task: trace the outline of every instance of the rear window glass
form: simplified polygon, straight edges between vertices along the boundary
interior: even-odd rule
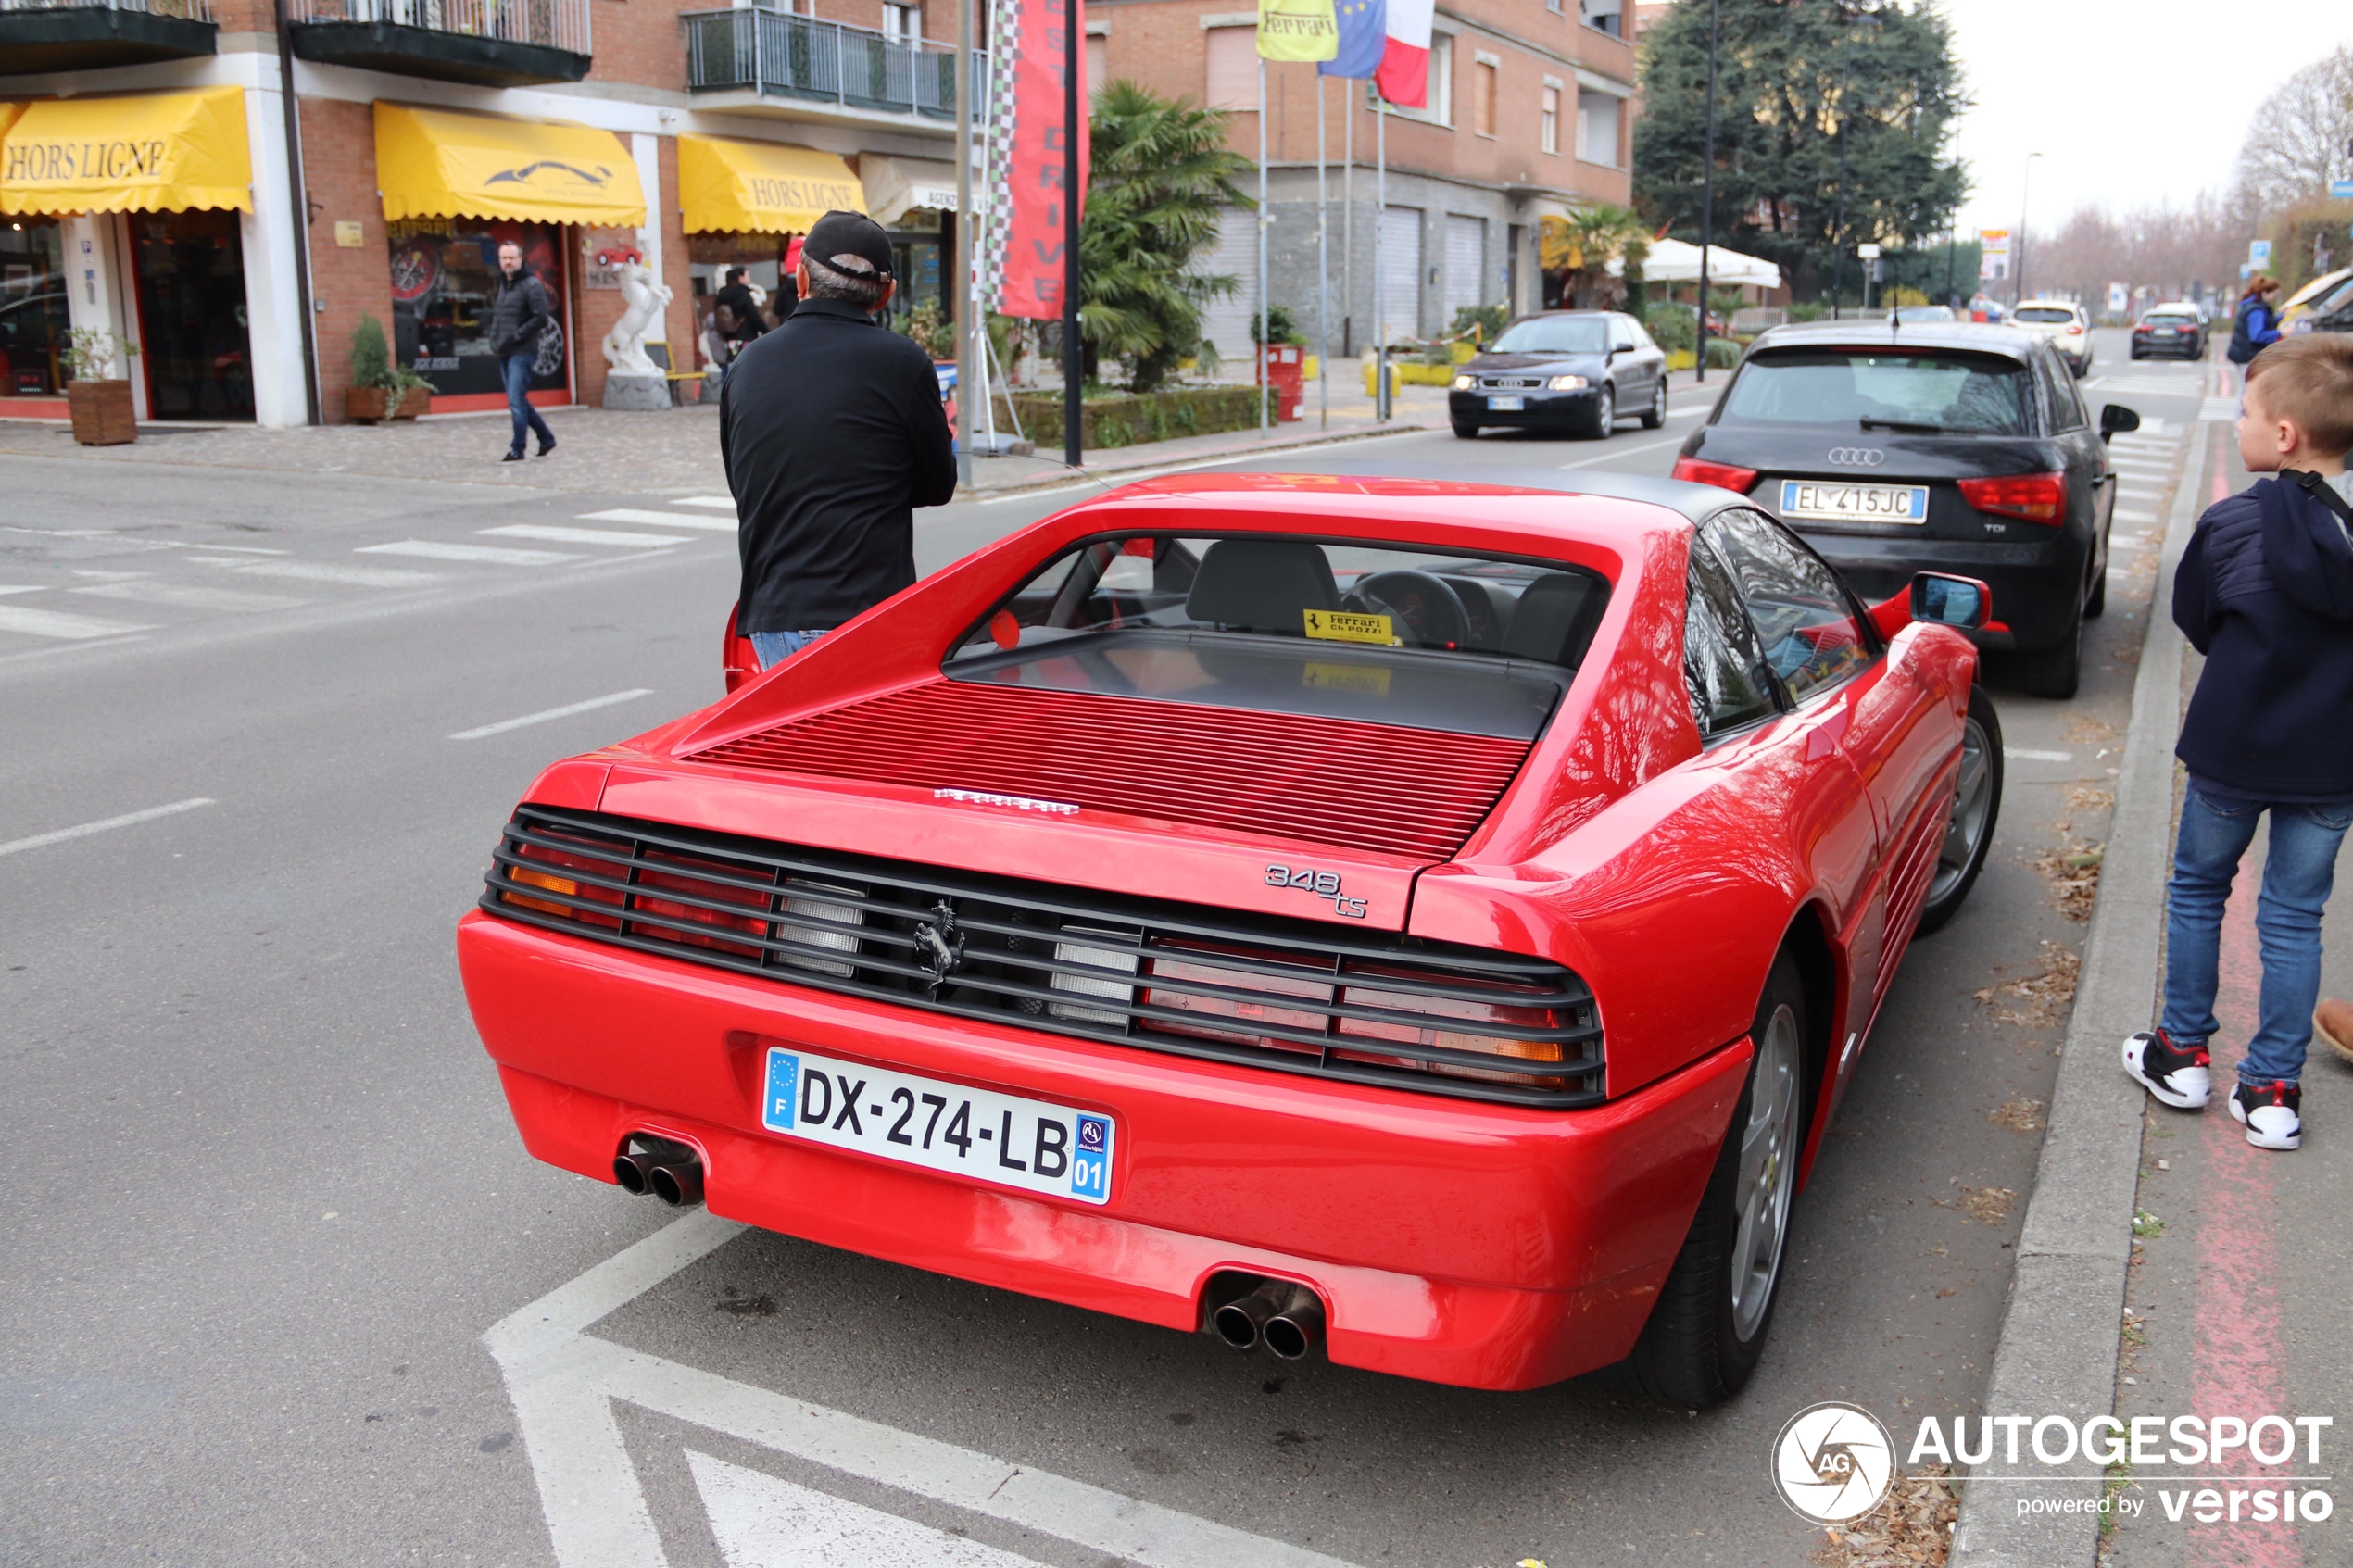
[[[944,673],[961,680],[1359,719],[1473,734],[1534,737],[1583,656],[1608,600],[1608,583],[1597,572],[1559,563],[1488,558],[1320,538],[1143,534],[1094,539],[1056,556],[976,624],[945,660]]]
[[[1604,320],[1597,317],[1554,317],[1525,320],[1509,326],[1490,347],[1492,353],[1604,353],[1607,344],[1608,327]]]
[[[2061,307],[2028,307],[2017,310],[2013,319],[2020,322],[2036,324],[2065,324],[2074,320],[2073,311]]]
[[[1718,422],[1915,429],[2003,435],[2026,433],[2032,382],[2026,366],[1999,357],[1977,354],[1826,349],[1769,352],[1755,356],[1739,370]]]

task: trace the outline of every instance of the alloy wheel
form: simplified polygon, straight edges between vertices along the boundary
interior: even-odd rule
[[[1770,1303],[1787,1236],[1797,1158],[1801,1043],[1794,1011],[1786,1002],[1776,1009],[1758,1039],[1748,1120],[1742,1130],[1735,1198],[1736,1231],[1730,1261],[1731,1314],[1735,1336],[1744,1343],[1758,1334]]]
[[[1959,777],[1955,800],[1927,901],[1933,904],[1944,897],[1966,872],[1979,852],[1987,830],[1993,804],[1992,773],[1988,759],[1988,738],[1980,721],[1974,716],[1965,721]]]

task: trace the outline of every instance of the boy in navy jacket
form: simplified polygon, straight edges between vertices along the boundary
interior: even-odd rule
[[[2256,1148],[2294,1150],[2301,1140],[2299,1082],[2320,987],[2321,922],[2340,844],[2353,820],[2353,484],[2344,460],[2353,445],[2353,334],[2306,334],[2270,345],[2248,366],[2238,433],[2244,467],[2268,477],[2206,511],[2175,575],[2173,620],[2207,659],[2175,749],[2189,772],[2168,897],[2168,947],[2161,1027],[2124,1042],[2123,1069],[2164,1105],[2195,1111],[2208,1105],[2221,919],[2233,880],[2261,816],[2271,820],[2257,920],[2262,967],[2259,1023],[2238,1069],[2230,1109]]]

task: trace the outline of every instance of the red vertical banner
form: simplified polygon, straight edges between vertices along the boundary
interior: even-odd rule
[[[1065,100],[1064,79],[1070,28],[1083,29],[1083,0],[1015,0],[1017,36],[1013,86],[1012,132],[1004,178],[1005,207],[1004,252],[998,307],[1003,314],[1033,320],[1060,320],[1063,312],[1064,255]],[[1083,211],[1089,147],[1085,107],[1088,100],[1083,45],[1076,53],[1079,71],[1079,198]]]

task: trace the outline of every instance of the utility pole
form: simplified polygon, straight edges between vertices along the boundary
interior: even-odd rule
[[[1710,0],[1703,178],[1703,199],[1695,364],[1694,369],[1695,383],[1705,383],[1708,341],[1708,315],[1713,207],[1713,173],[1715,156],[1719,0]]]
[[[2013,271],[2013,307],[2027,297],[2024,290],[2028,217],[2030,210],[2032,162],[2043,156],[2040,152],[2030,152],[2025,162],[2021,186],[2021,216],[2014,245],[2015,257]]]
[[[1842,102],[1839,138],[1838,195],[1835,207],[1832,236],[1833,268],[1831,285],[1831,316],[1833,320],[1838,320],[1840,294],[1843,283],[1843,270],[1848,158],[1847,154],[1847,126],[1849,116],[1845,103]]]

